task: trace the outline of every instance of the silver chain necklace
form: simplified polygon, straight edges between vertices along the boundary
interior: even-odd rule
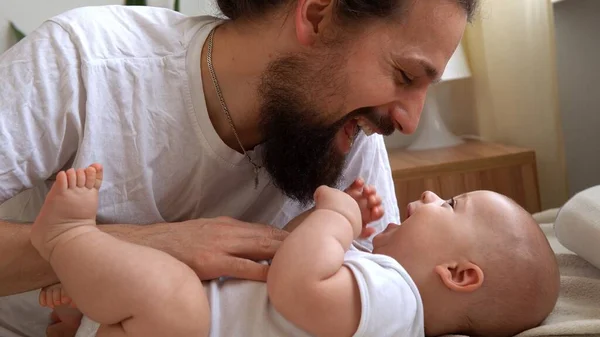
[[[207,63],[212,79],[214,86],[219,98],[221,106],[228,120],[229,124],[240,147],[250,163],[252,164],[255,176],[255,190],[258,186],[259,182],[259,172],[262,167],[254,162],[245,149],[242,144],[240,140],[234,125],[229,111],[224,100],[216,75],[214,69],[212,61],[212,54],[214,35],[216,29],[214,27],[209,36],[207,58]]]

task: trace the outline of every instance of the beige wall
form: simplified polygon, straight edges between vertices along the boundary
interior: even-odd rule
[[[480,19],[467,29],[466,45],[473,69],[473,77],[475,109],[479,134],[486,138],[511,144],[533,148],[536,152],[540,187],[543,208],[557,207],[563,204],[567,197],[567,187],[564,157],[564,144],[560,122],[556,66],[556,57],[552,7],[550,0],[489,0],[482,2],[483,6]]]
[[[63,12],[77,7],[103,5],[123,4],[125,0],[25,0],[21,1],[5,0],[0,0],[0,53],[9,48],[14,42],[13,37],[9,28],[9,21],[15,22],[19,28],[26,33],[30,32],[41,24],[45,19]],[[212,14],[216,13],[214,0],[180,0],[180,6],[181,12],[189,15]],[[148,0],[148,5],[167,6],[171,7],[174,0]]]
[[[600,88],[598,76],[600,75],[600,40],[598,36],[600,32],[600,21],[597,16],[600,12],[600,0],[569,0],[559,2],[554,5],[557,44],[559,91],[562,124],[565,140],[565,150],[569,191],[571,195],[589,187],[600,184],[600,108]]]

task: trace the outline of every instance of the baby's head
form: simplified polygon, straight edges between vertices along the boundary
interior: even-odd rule
[[[511,336],[540,324],[554,308],[559,293],[559,273],[555,256],[545,236],[531,215],[512,200],[502,195],[487,191],[478,191],[459,196],[447,201],[441,199],[432,192],[424,192],[421,199],[408,205],[408,216],[400,226],[393,224],[373,239],[374,253],[387,255],[396,259],[407,271],[418,286],[424,305],[426,335],[433,336],[454,333],[489,336]]]

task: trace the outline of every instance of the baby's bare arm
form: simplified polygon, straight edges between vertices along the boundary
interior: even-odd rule
[[[277,253],[270,268],[267,283],[270,299],[274,306],[284,317],[311,334],[317,336],[352,336],[357,330],[361,313],[361,306],[359,290],[351,271],[343,266],[344,256],[354,237],[353,233],[360,233],[360,229],[353,229],[348,219],[339,213],[326,209],[316,209],[311,212],[292,234],[286,239]]]
[[[314,207],[305,211],[288,222],[288,223],[283,229],[286,231],[291,233],[293,231],[314,211]]]
[[[367,225],[382,218],[384,212],[381,206],[382,200],[373,186],[366,186],[364,180],[358,177],[351,186],[347,188],[344,192],[354,199],[359,206],[363,223],[363,227],[360,238],[367,238],[373,234],[374,229],[367,227]],[[290,232],[294,231],[315,209],[314,207],[309,209],[292,219],[284,228],[285,231]]]

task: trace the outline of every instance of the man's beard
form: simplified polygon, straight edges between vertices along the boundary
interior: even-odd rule
[[[340,102],[345,96],[345,79],[339,77],[343,58],[327,58],[322,62],[303,56],[285,56],[272,62],[263,75],[259,90],[261,101],[260,111],[261,121],[261,133],[264,140],[262,152],[264,166],[272,178],[274,185],[289,197],[305,205],[312,201],[314,192],[321,184],[337,188],[345,166],[346,156],[336,145],[336,135],[348,120],[361,114],[372,119],[375,114],[369,108],[359,109],[334,122],[326,122],[327,117],[344,115],[342,111],[325,111],[321,108],[327,100],[335,96]],[[319,64],[318,69],[311,69],[311,64]]]

